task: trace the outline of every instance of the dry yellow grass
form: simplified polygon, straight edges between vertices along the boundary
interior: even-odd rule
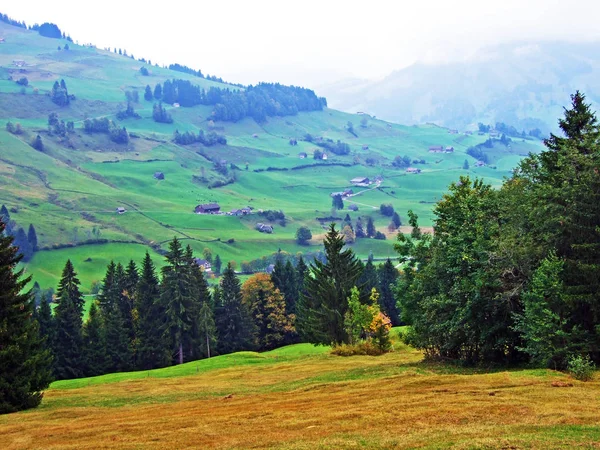
[[[179,378],[148,378],[70,389],[51,389],[46,393],[42,407],[36,410],[0,417],[0,434],[3,449],[180,448],[290,448],[297,449],[334,448],[600,448],[600,384],[596,382],[582,383],[551,371],[518,370],[486,373],[453,369],[447,366],[422,363],[420,353],[403,347],[398,352],[378,357],[337,357],[326,354],[267,364],[225,368]],[[555,381],[565,382],[566,387],[552,387]]]

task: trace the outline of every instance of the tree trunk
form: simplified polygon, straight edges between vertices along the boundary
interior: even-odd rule
[[[209,335],[208,330],[206,331],[206,335],[207,353],[207,357],[210,358],[210,352]]]
[[[183,348],[182,341],[180,341],[179,346],[179,364],[183,364]]]

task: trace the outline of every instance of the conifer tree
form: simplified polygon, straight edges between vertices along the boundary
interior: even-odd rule
[[[147,101],[152,101],[154,97],[153,98],[153,93],[151,88],[148,84],[145,89],[144,98]]]
[[[360,217],[359,217],[356,222],[355,235],[356,238],[362,238],[366,237],[365,231],[364,230],[362,221]]]
[[[30,293],[23,291],[31,278],[23,278],[23,270],[16,270],[17,265],[21,259],[12,245],[12,238],[4,236],[5,224],[0,219],[0,414],[13,412],[38,406],[41,401],[43,390],[47,388],[51,380],[51,355],[44,347],[43,340],[39,334],[37,322],[32,318],[33,304]]]
[[[218,343],[219,353],[224,354],[244,350],[249,350],[253,348],[255,336],[255,327],[248,307],[242,300],[242,295],[239,281],[230,262],[224,272],[220,285],[220,289],[216,293],[216,298],[219,302],[216,306],[216,322],[218,337]]]
[[[35,317],[39,325],[39,334],[44,340],[44,347],[48,349],[52,354],[52,344],[54,341],[55,326],[50,305],[51,297],[49,298],[44,294],[42,293],[39,306],[36,311]]]
[[[3,204],[0,208],[0,221],[1,221],[5,224],[5,228],[11,220],[9,212],[5,205]]]
[[[125,329],[132,344],[135,338],[135,329],[133,315],[135,293],[139,279],[139,275],[136,264],[133,260],[130,260],[124,274],[120,299],[121,312],[124,322]]]
[[[220,256],[217,254],[215,257],[214,262],[214,267],[216,275],[221,273],[222,263]]]
[[[23,228],[19,228],[16,233],[14,240],[13,245],[18,248],[19,251],[22,256],[24,261],[29,261],[32,255],[32,249],[30,244],[27,238],[27,236]]]
[[[398,277],[398,271],[394,266],[390,258],[388,258],[385,263],[380,265],[377,270],[378,280],[378,291],[380,292],[379,301],[382,310],[391,321],[393,326],[397,326],[401,324],[399,311],[396,304],[396,300],[393,288]]]
[[[29,244],[32,251],[37,251],[38,247],[38,240],[36,231],[32,223],[31,225],[30,223],[28,231],[28,236],[27,234]]]
[[[103,324],[101,314],[97,302],[93,302],[90,307],[88,319],[83,326],[83,354],[85,365],[85,376],[95,376],[100,375],[106,372],[107,366],[106,343]]]
[[[373,288],[379,289],[379,287],[376,269],[373,263],[373,256],[374,255],[370,254],[367,262],[364,266],[362,273],[358,280],[358,284],[362,286],[362,290],[365,296],[369,296]]]
[[[102,317],[104,325],[104,331],[106,346],[107,372],[120,372],[132,369],[132,349],[120,308],[118,304],[114,304],[108,309],[103,311]]]
[[[296,326],[301,337],[308,342],[325,345],[347,343],[349,338],[344,327],[344,317],[348,307],[348,300],[352,287],[356,286],[361,273],[361,267],[351,248],[344,250],[344,243],[343,238],[335,227],[332,223],[324,241],[325,251],[327,259],[326,264],[316,260],[310,267],[311,276],[305,277],[305,290],[297,305],[297,319]],[[368,297],[364,298],[361,292],[361,300],[367,301]]]
[[[376,232],[376,230],[373,219],[369,216],[368,218],[366,230],[366,235],[371,238],[375,236]]]
[[[118,284],[115,279],[116,267],[114,261],[111,261],[107,267],[106,273],[102,283],[102,289],[98,297],[99,306],[103,313],[107,313],[113,306],[119,302],[119,297]]]
[[[55,358],[54,371],[57,379],[68,379],[77,378],[83,376],[82,331],[83,298],[79,290],[80,283],[70,260],[68,260],[63,270],[61,279],[58,286],[55,313],[55,339],[53,345],[53,351]]]
[[[160,299],[159,284],[154,264],[147,251],[142,264],[141,275],[136,292],[135,301],[135,306],[138,318],[136,326],[136,364],[139,369],[152,369],[168,365],[170,361],[170,350],[163,334],[164,322],[164,309]]]
[[[180,241],[175,238],[169,243],[169,250],[166,256],[167,263],[162,270],[163,277],[161,288],[161,297],[165,310],[165,333],[170,340],[173,353],[176,357],[179,364],[184,363],[184,341],[193,321],[193,312],[190,304],[191,300],[191,280],[189,268]]]

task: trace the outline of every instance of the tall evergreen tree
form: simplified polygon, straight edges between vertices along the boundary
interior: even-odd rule
[[[147,101],[152,101],[154,97],[153,94],[151,87],[148,84],[145,89],[144,98]]]
[[[27,238],[27,236],[23,228],[18,228],[15,236],[13,245],[18,248],[19,251],[22,256],[24,261],[29,261],[31,257],[33,252],[30,244]]]
[[[133,315],[135,294],[139,279],[139,275],[137,267],[134,261],[130,260],[125,271],[122,286],[122,290],[120,298],[121,311],[126,331],[132,344],[135,338],[135,328]]]
[[[164,325],[164,309],[160,297],[159,284],[154,264],[147,251],[142,264],[141,275],[136,292],[135,303],[138,318],[136,326],[136,364],[139,369],[152,369],[168,365],[170,361],[170,349],[163,333]]]
[[[5,225],[5,227],[9,224],[10,220],[11,220],[10,215],[8,210],[4,204],[2,204],[2,206],[0,208],[0,221],[2,221]]]
[[[222,263],[220,256],[217,254],[215,257],[214,262],[214,266],[215,272],[218,276],[221,273]]]
[[[352,287],[356,286],[361,273],[360,263],[350,248],[344,249],[345,244],[342,236],[335,228],[332,223],[324,241],[325,251],[327,259],[326,264],[316,260],[310,267],[311,276],[305,277],[305,290],[297,305],[297,319],[296,326],[301,337],[307,342],[326,345],[348,342],[348,336],[344,327],[344,317],[348,308],[348,300]],[[363,298],[361,293],[361,301],[367,301],[369,297]]]
[[[376,269],[373,263],[373,255],[371,254],[368,259],[358,280],[358,284],[362,286],[362,290],[365,297],[368,297],[371,293],[373,288],[379,290],[379,286]]]
[[[97,302],[93,302],[90,307],[88,319],[83,326],[83,357],[85,365],[84,372],[86,376],[96,376],[105,373],[107,369],[107,364],[106,343],[102,318]]]
[[[103,313],[107,313],[115,305],[119,303],[119,287],[115,278],[116,274],[116,265],[112,260],[107,267],[106,273],[102,283],[102,289],[98,297],[99,306]]]
[[[366,237],[366,236],[361,218],[359,217],[356,222],[355,234],[356,238],[362,238]]]
[[[43,390],[47,388],[51,380],[51,357],[49,351],[44,348],[43,340],[40,336],[37,322],[32,318],[33,304],[30,293],[23,291],[31,278],[23,278],[23,270],[16,270],[17,265],[21,259],[18,255],[16,248],[12,246],[12,237],[3,236],[5,225],[0,218],[0,410],[0,414],[13,412],[38,406],[41,401]]]
[[[369,216],[368,218],[366,230],[366,235],[371,238],[375,236],[376,232],[376,230],[373,219]]]
[[[38,240],[36,231],[32,223],[29,226],[28,233],[27,238],[28,236],[28,241],[30,245],[32,251],[37,251],[38,247]]]
[[[384,264],[379,265],[377,272],[380,296],[379,297],[379,302],[381,309],[390,319],[393,327],[401,324],[399,309],[397,308],[395,295],[393,290],[398,276],[398,272],[389,257]]]
[[[83,298],[79,290],[80,282],[70,260],[68,260],[63,270],[61,279],[58,286],[55,313],[55,339],[53,345],[53,352],[55,356],[54,372],[57,379],[66,379],[77,378],[83,376],[82,333]]]
[[[244,350],[249,350],[253,348],[256,330],[248,307],[242,300],[242,294],[239,280],[235,274],[231,263],[228,263],[222,278],[220,288],[216,293],[216,298],[219,302],[216,306],[216,322],[218,337],[218,343],[219,353],[224,354]]]
[[[119,372],[131,370],[132,366],[132,352],[131,344],[119,304],[113,304],[110,308],[103,311],[102,318],[104,325],[104,333],[106,345],[107,367],[107,371],[112,372]]]
[[[165,310],[165,333],[170,340],[173,353],[176,357],[179,364],[184,363],[184,341],[194,319],[191,304],[191,296],[192,280],[190,276],[189,266],[180,242],[175,238],[169,243],[169,250],[166,256],[167,263],[162,270],[163,277],[161,288],[161,297]]]

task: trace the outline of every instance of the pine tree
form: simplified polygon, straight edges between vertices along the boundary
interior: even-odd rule
[[[16,233],[13,245],[18,248],[20,253],[23,257],[23,261],[29,261],[33,253],[25,232],[23,228],[19,228]]]
[[[115,305],[119,303],[119,286],[115,279],[116,265],[112,260],[107,267],[106,273],[102,283],[102,289],[98,297],[99,306],[103,313],[107,313]]]
[[[311,276],[305,277],[305,290],[297,305],[297,319],[296,326],[301,337],[307,342],[326,345],[348,342],[348,336],[344,328],[344,317],[348,307],[348,300],[352,287],[356,286],[361,273],[361,265],[350,248],[343,250],[345,245],[342,237],[335,227],[332,223],[324,241],[325,251],[327,259],[326,263],[315,260],[310,268]]]
[[[159,100],[163,99],[162,98],[162,87],[160,83],[157,83],[156,85],[153,93],[154,99]]]
[[[380,265],[377,270],[378,280],[378,291],[380,292],[379,301],[382,310],[391,321],[393,326],[397,326],[401,324],[399,311],[396,304],[396,300],[393,288],[398,277],[398,271],[394,266],[390,258],[388,258],[385,263]]]
[[[164,309],[160,299],[159,283],[152,260],[147,251],[142,264],[141,275],[136,292],[135,303],[137,314],[136,335],[137,339],[136,352],[136,364],[138,368],[147,370],[168,365],[170,361],[170,350],[163,334],[164,322]]]
[[[107,368],[107,372],[120,372],[132,369],[132,349],[120,308],[118,304],[114,304],[109,309],[105,309],[102,314],[102,318],[104,325],[104,330],[106,346]]]
[[[1,221],[7,226],[11,220],[9,212],[5,205],[3,204],[0,208],[0,221]]]
[[[38,247],[38,240],[36,231],[33,225],[34,224],[30,224],[27,237],[32,251],[37,251]]]
[[[373,255],[371,254],[368,259],[358,280],[358,284],[362,286],[362,293],[367,297],[370,295],[373,288],[378,289],[379,286],[376,269],[373,263]]]
[[[216,312],[215,316],[218,336],[218,343],[219,353],[223,354],[238,351],[252,349],[254,345],[255,333],[255,327],[249,310],[247,306],[242,300],[242,294],[239,280],[235,274],[231,263],[228,264],[223,274],[219,290],[216,293],[216,299],[220,300],[216,305]]]
[[[198,328],[199,334],[202,338],[199,342],[198,351],[201,356],[211,358],[211,349],[215,348],[217,344],[217,333],[214,310],[210,302],[206,301],[201,304],[199,312]]]
[[[54,319],[53,319],[50,305],[51,297],[49,298],[44,294],[42,293],[39,306],[36,311],[35,317],[39,325],[39,334],[44,340],[44,346],[52,354],[52,343],[54,342],[55,330]]]
[[[366,237],[361,218],[359,217],[356,222],[355,235],[356,238],[362,238]]]
[[[54,371],[57,379],[68,379],[77,378],[83,376],[82,332],[83,298],[79,290],[80,283],[70,260],[68,260],[63,270],[57,293],[55,313],[55,339],[53,345],[53,351],[55,358]]]
[[[215,257],[214,262],[214,266],[215,272],[218,276],[221,273],[222,263],[220,256],[217,254]]]
[[[184,341],[187,333],[192,325],[193,317],[190,303],[191,299],[190,293],[192,289],[189,268],[181,244],[175,237],[169,245],[169,251],[166,255],[167,265],[163,267],[162,271],[163,277],[161,288],[161,297],[165,310],[165,333],[170,340],[173,353],[177,355],[177,360],[180,365],[184,362]]]
[[[153,98],[153,93],[151,88],[148,84],[145,89],[144,98],[147,101],[152,101],[154,97]]]
[[[391,223],[392,223],[395,229],[399,228],[402,224],[400,217],[397,212],[394,212]]]
[[[31,278],[22,278],[23,270],[16,270],[17,265],[21,259],[12,245],[12,237],[3,236],[5,225],[0,219],[0,410],[0,414],[13,412],[38,406],[41,401],[43,390],[47,388],[51,380],[51,355],[44,347],[43,340],[40,336],[37,322],[32,318],[33,306],[30,293],[23,291]]]
[[[88,319],[83,326],[83,354],[85,365],[84,372],[86,376],[96,376],[105,373],[107,368],[107,362],[105,332],[100,311],[96,301],[90,307]]]
[[[376,230],[373,219],[369,216],[368,218],[366,230],[366,235],[371,238],[375,236],[376,232]]]
[[[120,299],[121,313],[124,321],[124,325],[132,346],[135,338],[135,329],[133,315],[135,293],[139,279],[139,275],[136,264],[133,260],[130,260],[124,274]]]

